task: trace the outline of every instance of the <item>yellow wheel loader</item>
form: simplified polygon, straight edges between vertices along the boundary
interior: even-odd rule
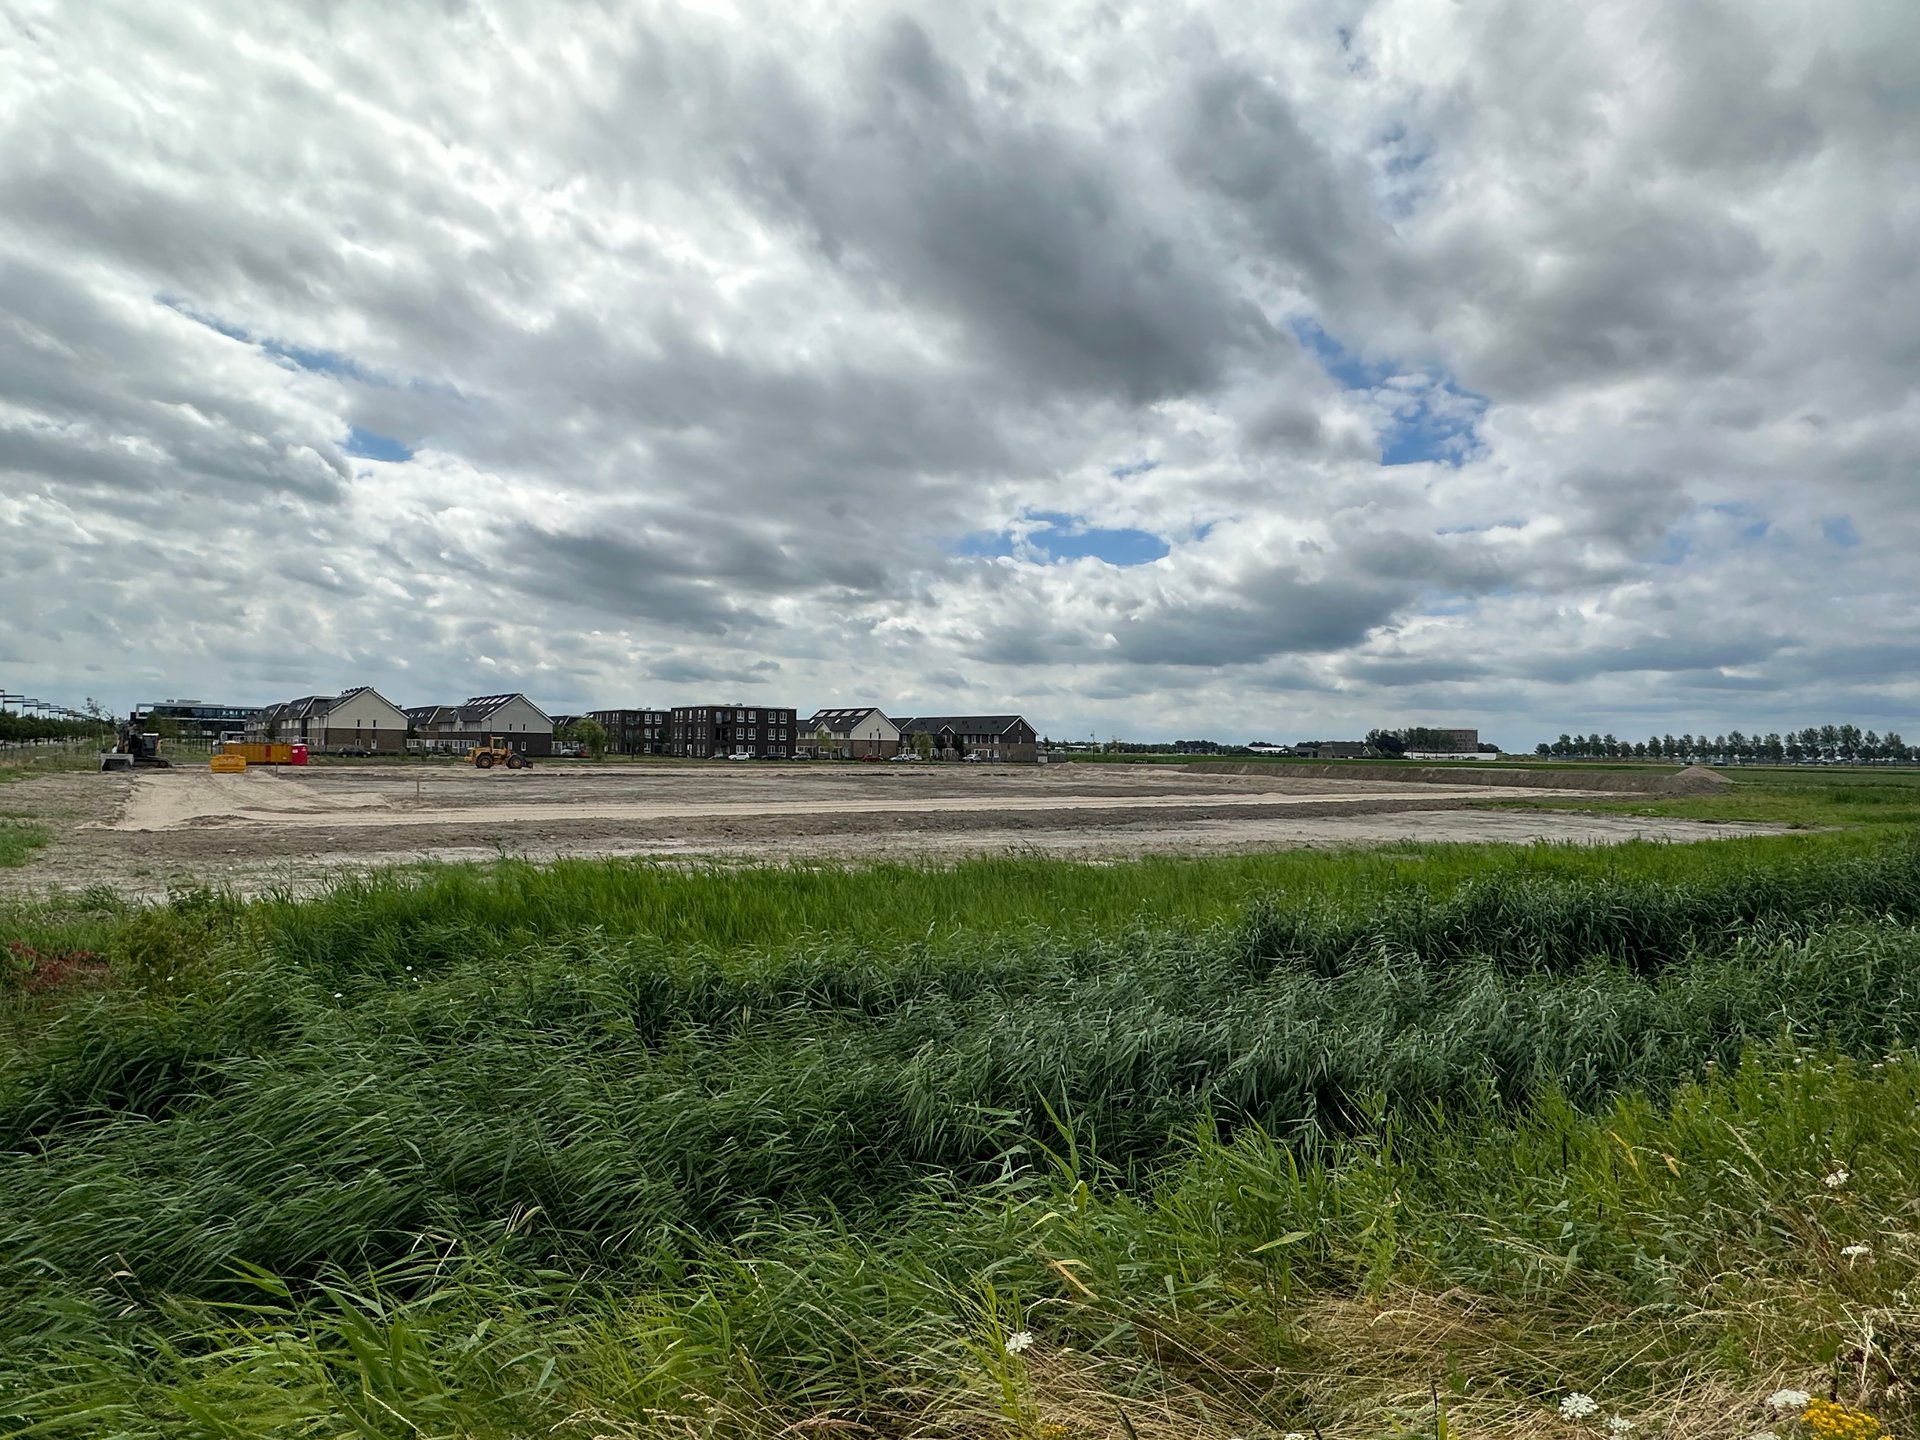
[[[528,759],[522,752],[511,749],[503,737],[494,736],[489,738],[486,744],[474,747],[468,754],[469,763],[475,768],[489,769],[498,764],[510,769],[523,769],[528,767]]]

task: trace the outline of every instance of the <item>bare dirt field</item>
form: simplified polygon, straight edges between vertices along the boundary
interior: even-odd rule
[[[1080,858],[1358,845],[1409,840],[1609,843],[1639,837],[1689,841],[1766,828],[1583,813],[1576,809],[1586,792],[1528,790],[1528,798],[1565,798],[1567,811],[1502,811],[1466,807],[1514,792],[1486,785],[1213,773],[1171,766],[675,765],[553,763],[518,772],[439,765],[334,766],[215,775],[201,767],[125,774],[59,774],[9,786],[5,808],[47,826],[54,839],[23,868],[0,871],[0,894],[107,885],[128,897],[164,895],[171,888],[204,884],[251,892],[274,888],[309,889],[342,872],[421,861],[576,856],[704,856],[785,860],[866,859],[1042,852]]]

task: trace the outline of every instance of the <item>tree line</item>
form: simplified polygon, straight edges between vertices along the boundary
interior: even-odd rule
[[[45,740],[76,739],[97,736],[111,729],[111,723],[103,718],[99,720],[79,720],[21,713],[9,710],[0,710],[0,743],[18,743]]]
[[[1909,745],[1896,733],[1881,734],[1849,724],[1830,724],[1781,733],[1745,734],[1737,730],[1721,735],[1654,735],[1643,741],[1623,741],[1610,734],[1560,735],[1556,741],[1538,743],[1534,753],[1543,758],[1576,759],[1646,759],[1709,764],[1748,763],[1837,763],[1896,762],[1920,759],[1920,749]]]

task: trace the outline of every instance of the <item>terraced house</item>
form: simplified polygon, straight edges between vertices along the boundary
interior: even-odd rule
[[[760,759],[787,759],[793,756],[798,735],[797,712],[794,708],[735,706],[675,706],[671,712],[671,754],[693,758],[727,758],[736,756]]]
[[[889,758],[900,752],[901,734],[898,726],[877,708],[868,706],[820,709],[800,727],[801,751],[824,758],[863,759],[870,757]]]
[[[552,755],[554,726],[552,719],[523,694],[512,693],[471,697],[458,706],[426,705],[410,707],[405,713],[412,731],[411,748],[461,753],[497,737],[510,748],[532,757]]]
[[[935,758],[950,760],[970,759],[1007,763],[1035,763],[1038,758],[1037,732],[1020,715],[974,715],[970,716],[929,716],[897,718],[893,721],[901,733],[903,748],[913,749],[914,735],[925,734],[930,737]]]
[[[251,738],[276,742],[303,742],[315,753],[398,754],[404,750],[409,715],[370,687],[360,686],[336,695],[310,695],[266,707],[247,728]]]

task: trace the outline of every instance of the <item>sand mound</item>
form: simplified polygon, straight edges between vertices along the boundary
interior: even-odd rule
[[[213,823],[247,812],[306,813],[390,808],[388,798],[378,794],[323,794],[267,769],[251,769],[239,774],[216,774],[197,769],[180,768],[136,773],[132,790],[114,829],[147,831]]]
[[[1704,766],[1693,765],[1658,782],[1657,794],[1682,796],[1715,794],[1723,792],[1733,787],[1734,781]]]
[[[1485,768],[1459,764],[1418,766],[1399,762],[1344,762],[1327,764],[1219,762],[1195,762],[1181,767],[1193,772],[1275,778],[1337,779],[1468,786],[1497,786],[1589,792],[1682,796],[1722,793],[1734,783],[1718,773],[1697,765],[1673,774],[1653,769],[1584,768],[1576,764],[1558,768]]]

